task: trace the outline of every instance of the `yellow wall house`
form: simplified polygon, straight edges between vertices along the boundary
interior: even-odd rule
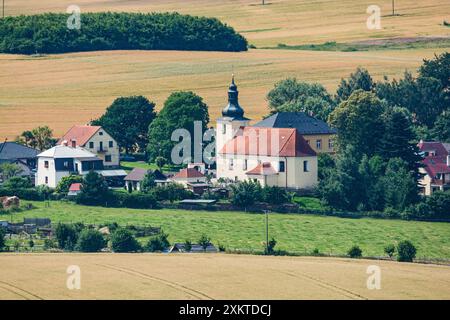
[[[259,181],[262,185],[275,186],[296,190],[303,189],[310,189],[316,186],[318,182],[317,170],[317,157],[316,153],[299,132],[294,128],[277,128],[248,126],[249,119],[244,117],[244,111],[238,103],[238,91],[233,79],[228,92],[229,103],[222,111],[222,117],[217,120],[216,144],[217,155],[216,160],[217,169],[216,177],[230,179],[235,181],[252,180]]]

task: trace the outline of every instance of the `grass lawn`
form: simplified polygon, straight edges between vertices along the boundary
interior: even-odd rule
[[[319,198],[303,196],[302,197],[296,196],[294,198],[294,202],[300,205],[302,208],[314,210],[320,210],[324,209],[324,207]]]
[[[141,168],[149,170],[154,170],[158,169],[157,165],[153,163],[149,163],[142,161],[131,161],[129,162],[125,161],[121,161],[121,168],[126,171],[128,172],[132,170],[134,168]],[[175,171],[179,171],[179,167],[176,166],[164,165],[162,169],[163,169],[163,173]]]
[[[411,240],[418,249],[417,257],[440,258],[450,259],[450,223],[442,223],[373,219],[367,218],[355,219],[288,214],[271,214],[269,218],[270,226],[270,237],[275,237],[278,243],[276,248],[301,253],[310,252],[317,247],[322,253],[343,254],[354,244],[361,246],[364,256],[384,255],[383,250],[385,245],[405,239]],[[44,202],[32,202],[37,209],[13,214],[13,221],[21,221],[25,217],[48,217],[54,222],[72,222],[97,223],[116,222],[123,225],[129,224],[161,226],[168,235],[171,242],[183,242],[187,239],[195,241],[204,233],[212,238],[213,243],[221,244],[230,249],[262,250],[264,238],[264,215],[239,212],[216,212],[173,210],[142,210],[119,208],[108,208],[81,206],[71,203],[50,201],[50,207],[46,207]],[[9,215],[0,219],[10,219]]]

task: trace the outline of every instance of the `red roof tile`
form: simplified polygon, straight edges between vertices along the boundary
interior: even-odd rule
[[[255,168],[252,169],[245,173],[248,175],[272,175],[277,174],[277,171],[272,167],[271,163],[266,162],[258,164]]]
[[[418,145],[420,151],[425,152],[435,151],[434,152],[436,157],[437,156],[445,156],[448,154],[447,150],[444,145],[440,142],[425,142],[421,141]]]
[[[186,178],[197,178],[204,177],[204,175],[200,172],[197,170],[193,168],[187,168],[180,170],[180,171],[172,177],[176,179],[179,178],[185,179]]]
[[[219,153],[224,154],[254,155],[261,156],[301,157],[302,156],[315,156],[316,154],[303,137],[293,128],[274,128],[252,127],[246,127],[239,131],[236,137],[226,143]]]
[[[79,125],[75,125],[67,132],[66,133],[58,142],[60,145],[63,141],[67,141],[69,146],[70,144],[71,146],[71,141],[76,141],[76,145],[79,146],[84,146],[90,139],[101,127],[99,126]]]
[[[72,183],[70,187],[69,186],[69,191],[75,192],[73,191],[80,191],[81,189],[81,185],[83,184],[79,183]]]
[[[427,172],[430,177],[434,178],[437,174],[442,173],[440,174],[444,173],[446,174],[450,173],[450,168],[447,164],[447,156],[429,156],[431,157],[426,157],[423,161],[425,171]]]

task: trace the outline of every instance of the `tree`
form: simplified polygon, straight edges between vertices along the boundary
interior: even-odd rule
[[[200,238],[198,242],[199,242],[199,243],[202,247],[205,252],[206,250],[207,249],[210,244],[211,246],[211,240],[208,236],[207,237],[204,233]]]
[[[15,176],[6,181],[3,185],[3,187],[8,189],[15,190],[27,188],[31,188],[32,186],[30,179],[27,177],[23,177]]]
[[[409,241],[405,240],[398,243],[397,248],[398,255],[397,260],[400,262],[413,262],[414,259],[416,255],[417,250],[413,244]]]
[[[275,186],[269,186],[265,185],[262,189],[262,201],[266,202],[267,203],[277,205],[285,203],[290,202],[290,196],[286,191],[284,188],[282,188]]]
[[[170,244],[168,240],[168,235],[166,234],[161,230],[161,233],[155,236],[150,238],[146,246],[146,251],[150,252],[163,251],[169,248]]]
[[[111,238],[111,247],[114,252],[137,252],[142,250],[141,246],[132,234],[131,232],[123,228],[118,228],[112,233]]]
[[[153,172],[148,172],[144,177],[141,183],[141,191],[148,193],[146,192],[148,192],[155,187],[156,187],[155,176]]]
[[[83,181],[83,177],[79,175],[68,175],[70,176],[63,177],[58,184],[55,190],[58,193],[65,194],[63,193],[68,193],[70,186],[74,183],[82,183]]]
[[[246,180],[237,183],[231,186],[232,190],[231,203],[234,205],[242,207],[247,207],[253,205],[256,201],[261,200],[262,188],[259,182],[257,182],[250,180]]]
[[[435,122],[431,131],[431,133],[433,136],[435,140],[443,142],[450,142],[450,111],[445,111],[440,115],[438,116],[436,121]]]
[[[148,141],[147,131],[149,126],[156,116],[154,103],[149,101],[146,97],[140,96],[131,96],[129,97],[119,97],[108,107],[104,115],[91,123],[94,125],[99,125],[111,135],[124,150],[128,153],[136,149],[142,150],[145,149]]]
[[[106,182],[103,177],[94,171],[90,171],[84,178],[81,187],[81,191],[77,198],[77,202],[84,204],[91,205],[105,204],[106,201],[109,194],[108,186]]]
[[[359,165],[358,171],[359,171],[361,191],[362,192],[360,205],[363,205],[365,210],[383,210],[384,206],[384,183],[383,179],[384,173],[384,162],[381,157],[377,156],[370,158],[364,155]]]
[[[333,157],[330,154],[326,153],[320,153],[317,155],[318,165],[318,176],[319,180],[323,179],[329,174],[330,170],[334,169],[335,167],[335,161]]]
[[[448,98],[450,98],[450,52],[445,52],[440,55],[435,55],[434,59],[428,60],[425,59],[423,65],[420,67],[419,72],[422,77],[434,78],[440,81],[442,87]]]
[[[311,114],[315,117],[325,121],[327,120],[329,114],[333,111],[335,104],[331,96],[322,85],[315,83],[311,84],[304,82],[300,82],[293,78],[289,78],[275,83],[275,87],[268,93],[267,98],[269,102],[269,108],[271,109],[271,113],[284,112],[304,112]]]
[[[53,138],[53,130],[46,126],[39,127],[35,128],[30,131],[24,131],[20,136],[16,138],[16,142],[23,144],[30,147],[35,148],[42,151],[50,148],[55,145],[57,139]]]
[[[93,229],[85,229],[80,232],[77,242],[76,246],[76,250],[83,252],[98,252],[105,247],[106,243],[104,239],[102,234],[98,231]]]
[[[178,142],[171,141],[172,133],[177,129],[186,129],[190,134],[192,141],[194,141],[194,121],[200,121],[202,126],[202,132],[206,131],[209,120],[208,108],[201,97],[192,92],[179,91],[171,94],[166,100],[162,109],[155,120],[151,124],[148,131],[149,143],[147,149],[150,161],[154,161],[159,155],[167,159],[171,159],[171,152],[173,148]],[[191,153],[193,155],[193,143],[191,143],[192,148]]]
[[[417,180],[420,179],[419,169],[421,166],[421,162],[422,158],[419,154],[419,150],[415,141],[415,135],[412,129],[412,124],[406,109],[398,108],[390,108],[383,114],[384,124],[384,132],[380,142],[380,154],[386,162],[393,158],[400,158],[407,163],[408,170],[410,171]]]
[[[379,149],[379,142],[383,134],[384,126],[382,116],[384,110],[384,106],[380,100],[373,93],[357,90],[345,101],[340,104],[330,115],[329,122],[333,127],[337,129],[339,133],[337,138],[338,148],[344,148],[348,145],[352,145],[358,154],[366,154],[370,157],[376,154]]]
[[[172,203],[175,201],[180,200],[191,198],[193,197],[193,193],[185,188],[182,184],[174,183],[170,183],[165,185],[155,187],[151,190],[151,194],[153,194],[158,201],[162,201],[166,200]]]
[[[384,248],[384,251],[391,259],[395,252],[395,250],[396,250],[394,245],[393,244],[389,244]]]
[[[0,164],[0,173],[3,178],[3,180],[7,180],[15,176],[16,176],[22,172],[22,168],[16,164],[12,163],[5,162],[5,163]]]
[[[347,100],[352,94],[354,92],[358,90],[368,91],[372,91],[374,87],[374,83],[369,73],[366,69],[358,67],[354,73],[351,73],[349,79],[342,79],[337,89],[335,98],[337,103]]]
[[[391,158],[387,165],[385,175],[383,179],[385,195],[385,200],[386,206],[402,211],[408,206],[415,203],[419,200],[418,189],[417,183],[413,175],[410,171],[406,162],[399,158]]]
[[[162,170],[165,164],[167,164],[167,159],[161,156],[158,156],[157,158],[156,156],[155,163],[160,171],[162,172]]]
[[[56,225],[55,233],[59,248],[62,249],[72,251],[74,248],[78,238],[78,233],[74,226],[69,224],[58,223],[57,227]]]
[[[347,255],[351,258],[360,258],[362,255],[362,251],[359,246],[354,245],[348,250]]]

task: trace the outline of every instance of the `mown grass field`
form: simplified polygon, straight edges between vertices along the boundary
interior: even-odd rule
[[[277,248],[301,254],[309,253],[316,247],[324,254],[344,255],[352,245],[358,245],[362,248],[364,256],[384,256],[383,249],[385,245],[407,239],[411,240],[418,248],[417,257],[450,259],[450,223],[443,223],[370,219],[366,218],[354,219],[287,214],[277,214],[271,213],[269,218],[270,222],[270,236],[278,241]],[[202,234],[210,236],[215,244],[221,244],[230,249],[261,251],[265,237],[265,215],[240,212],[219,212],[168,210],[141,210],[118,208],[87,207],[64,202],[50,202],[50,207],[46,207],[44,202],[32,202],[37,208],[32,210],[13,214],[12,219],[16,221],[22,221],[24,217],[48,217],[54,222],[79,222],[100,224],[110,222],[116,222],[122,225],[130,224],[162,227],[168,235],[171,242],[197,241]],[[0,218],[9,220],[12,216],[6,215]]]
[[[218,254],[44,254],[12,254],[0,253],[0,262],[3,270],[0,274],[0,299],[28,299],[32,300],[49,299],[182,299],[197,300],[220,299],[383,299],[450,299],[450,267],[444,266],[351,259],[259,256]],[[379,266],[381,273],[381,290],[369,290],[366,283],[368,278],[367,269],[371,265]],[[81,288],[77,290],[69,290],[66,284],[68,279],[67,268],[72,265],[79,266],[81,274]]]
[[[202,96],[208,105],[212,126],[226,104],[228,87],[233,71],[240,91],[240,101],[250,119],[259,120],[268,113],[266,94],[277,81],[293,76],[304,81],[322,83],[333,93],[341,78],[347,76],[359,66],[366,67],[377,80],[381,80],[383,76],[400,77],[405,70],[415,71],[424,58],[432,58],[435,53],[441,53],[446,49],[422,49],[364,52],[329,52],[282,50],[251,50],[247,52],[236,53],[214,52],[144,51],[118,51],[78,53],[38,57],[0,54],[0,139],[7,137],[12,139],[23,131],[41,125],[49,125],[59,137],[74,124],[82,124],[101,115],[116,97],[132,95],[143,95],[154,101],[159,110],[170,93],[177,90],[191,90]]]

